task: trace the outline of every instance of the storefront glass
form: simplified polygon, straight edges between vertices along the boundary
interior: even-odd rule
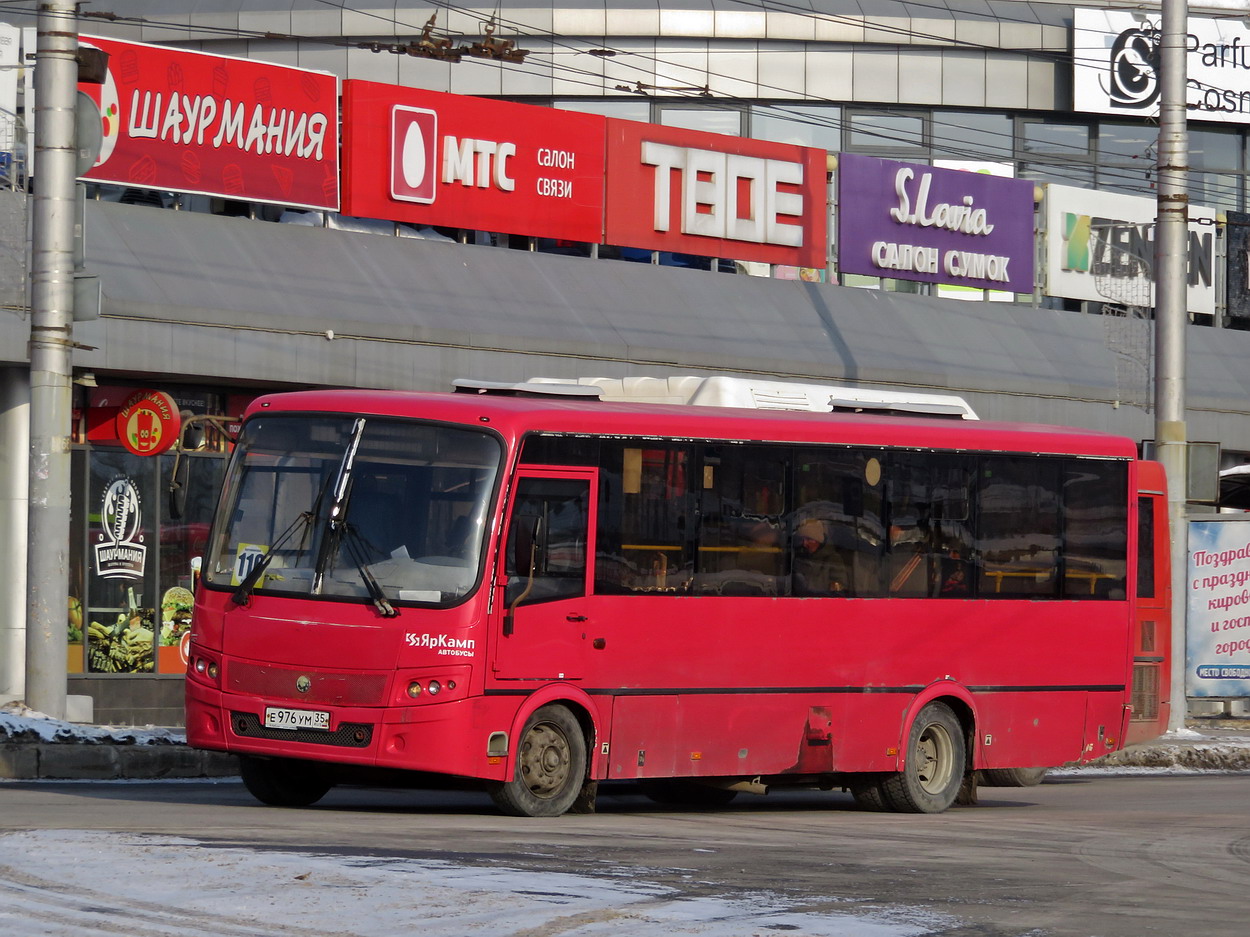
[[[95,675],[130,674],[182,674],[186,665],[178,647],[189,630],[194,575],[193,563],[206,549],[209,525],[225,464],[225,437],[216,431],[186,440],[202,450],[177,455],[172,451],[157,457],[137,456],[115,444],[97,443],[73,451],[70,561],[70,593],[67,599],[68,673]],[[176,471],[178,486],[170,486]]]

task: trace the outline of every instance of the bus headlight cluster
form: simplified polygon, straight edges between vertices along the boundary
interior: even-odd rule
[[[443,690],[452,691],[456,688],[456,682],[448,679],[445,685],[439,679],[430,679],[424,683],[419,680],[412,680],[407,687],[407,695],[411,698],[416,699],[426,694],[432,697],[440,694]]]
[[[217,662],[203,657],[196,657],[193,664],[195,672],[201,676],[205,676],[214,681],[218,679],[219,670]]]

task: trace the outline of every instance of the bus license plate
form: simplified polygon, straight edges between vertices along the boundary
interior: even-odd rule
[[[284,729],[294,729],[307,728],[325,730],[330,729],[330,713],[326,711],[313,711],[273,707],[266,707],[264,715],[264,724],[265,728]]]

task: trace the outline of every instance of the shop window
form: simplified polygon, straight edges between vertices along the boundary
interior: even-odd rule
[[[847,149],[855,152],[878,153],[885,151],[893,151],[903,154],[905,158],[913,158],[917,152],[925,149],[925,131],[926,119],[920,115],[849,112],[847,119]]]
[[[226,462],[220,457],[185,454],[180,459],[168,454],[161,457],[158,493],[161,506],[157,590],[161,602],[156,608],[158,673],[182,672],[184,664],[177,650],[189,631],[191,594],[195,584],[195,566],[206,554],[210,525]],[[171,485],[176,462],[178,469],[178,489],[172,489]]]
[[[661,106],[658,123],[665,126],[736,136],[742,135],[744,111],[736,108],[706,108]]]
[[[156,460],[133,455],[120,449],[101,449],[90,453],[85,511],[87,534],[85,555],[86,599],[82,614],[86,657],[86,672],[103,674],[155,672],[158,595],[157,591],[159,502],[153,499]]]
[[[1005,114],[973,111],[935,111],[931,119],[932,148],[934,157],[953,159],[1002,162],[1011,162],[1014,157],[1013,125],[1011,117]]]
[[[553,102],[553,108],[584,113],[596,114],[617,119],[625,119],[646,122],[650,122],[650,102],[643,99],[621,101],[597,99],[558,99]]]
[[[1029,154],[1047,154],[1068,158],[1086,158],[1090,152],[1090,128],[1087,124],[1067,123],[1056,121],[1022,120],[1020,127],[1020,139],[1022,151]]]
[[[821,105],[774,105],[766,107],[758,106],[752,108],[750,116],[751,126],[751,138],[811,147],[833,151],[840,151],[842,133],[841,108],[837,106]]]

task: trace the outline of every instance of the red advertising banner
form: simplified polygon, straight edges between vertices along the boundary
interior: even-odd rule
[[[80,84],[79,89],[96,100],[102,116],[103,144],[96,165],[82,177],[86,180],[320,209],[339,208],[338,131],[337,127],[338,79],[334,75],[255,61],[125,41],[83,36],[81,45],[99,48],[110,56],[104,84]]]
[[[599,116],[350,79],[343,84],[343,212],[350,215],[495,232],[595,242],[602,239],[605,118]]]
[[[823,150],[608,118],[607,188],[605,230],[608,244],[804,267],[825,267],[827,231],[826,154]]]

